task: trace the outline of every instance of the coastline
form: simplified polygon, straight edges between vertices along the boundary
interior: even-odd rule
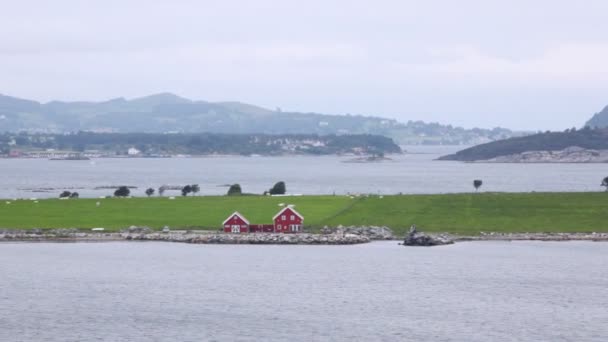
[[[262,233],[242,234],[233,234],[209,232],[104,232],[91,232],[71,231],[67,232],[60,230],[50,231],[28,230],[6,230],[0,230],[0,242],[66,242],[75,243],[79,242],[90,243],[127,241],[157,241],[196,244],[262,244],[285,245],[348,245],[368,243],[374,241],[402,241],[402,238],[375,238],[364,235],[351,234],[347,233],[317,234],[310,233],[290,234]],[[447,237],[455,242],[486,241],[544,241],[548,242],[577,241],[608,242],[608,233],[502,233],[490,232],[475,236],[430,233],[426,234],[433,237]]]

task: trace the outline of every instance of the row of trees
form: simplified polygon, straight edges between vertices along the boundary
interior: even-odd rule
[[[264,192],[264,195],[280,195],[286,193],[286,187],[285,182],[281,181],[275,184],[272,188]],[[183,197],[188,196],[188,194],[196,194],[200,192],[200,186],[197,184],[190,184],[192,185],[187,185],[181,188],[181,193]],[[130,196],[131,190],[126,186],[121,186],[113,192],[115,197],[126,197]],[[237,183],[230,186],[227,192],[229,196],[241,195],[243,194],[241,186]],[[149,197],[153,196],[156,191],[154,188],[147,188],[144,193]],[[159,187],[158,192],[159,196],[163,196],[164,194],[169,188],[163,185],[164,186]],[[64,191],[59,197],[70,197],[70,192]],[[74,193],[76,198],[78,197],[78,193]]]
[[[272,188],[264,192],[264,195],[281,195],[286,193],[286,187],[285,182],[281,181],[276,183]],[[201,191],[199,184],[185,185],[181,190],[182,196],[186,196],[191,193],[195,194]],[[244,194],[239,183],[230,185],[227,194],[229,196],[236,196]],[[115,197],[128,197],[132,191],[126,186],[121,186],[113,192]],[[79,198],[79,193],[77,192],[64,191],[58,196],[61,198]],[[473,185],[476,191],[483,185],[483,181],[479,179],[473,180]],[[155,188],[149,188],[145,190],[145,194],[149,197],[153,196],[155,192]],[[159,196],[162,196],[167,189],[167,186],[160,186],[158,190]],[[605,187],[608,192],[608,177],[604,177],[602,181],[601,186]]]

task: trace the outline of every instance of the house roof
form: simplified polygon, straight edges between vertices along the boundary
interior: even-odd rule
[[[284,213],[285,211],[290,210],[296,215],[302,219],[304,219],[305,218],[292,207],[287,206],[280,211],[273,217],[273,221],[278,217]]]
[[[237,211],[236,211],[230,215],[222,224],[224,225],[231,219],[235,216],[238,216],[240,218],[248,225],[250,224],[248,220],[241,214]]]

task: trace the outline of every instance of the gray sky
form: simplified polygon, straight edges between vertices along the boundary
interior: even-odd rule
[[[233,100],[286,110],[379,115],[405,120],[435,121],[470,127],[505,127],[519,129],[561,129],[579,125],[608,103],[608,1],[516,0],[400,1],[318,0],[193,1],[115,0],[94,1],[58,0],[0,0],[0,93],[39,100],[102,100],[122,96],[129,98],[167,91],[193,99],[214,101]]]

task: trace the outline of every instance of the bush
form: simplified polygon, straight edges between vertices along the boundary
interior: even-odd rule
[[[474,186],[476,191],[481,187],[483,183],[482,180],[474,180],[473,183]]]
[[[278,182],[269,190],[270,195],[282,195],[286,193],[286,186],[284,182],[282,181]]]
[[[69,191],[64,191],[58,196],[61,198],[67,198],[71,196],[71,192]]]
[[[197,184],[192,184],[191,187],[191,192],[194,194],[198,193],[200,190],[200,186]]]
[[[227,195],[231,196],[234,195],[240,195],[242,194],[242,190],[240,184],[235,184],[231,185],[227,193]]]
[[[155,190],[152,188],[147,188],[145,192],[148,197],[152,196],[154,194]]]
[[[130,189],[126,186],[121,186],[114,192],[114,196],[117,197],[128,197],[130,194]]]
[[[187,196],[189,192],[190,194],[192,191],[192,187],[191,185],[187,185],[183,187],[181,191],[182,191],[182,196]]]
[[[68,197],[73,198],[79,198],[79,194],[78,192],[74,192]]]

